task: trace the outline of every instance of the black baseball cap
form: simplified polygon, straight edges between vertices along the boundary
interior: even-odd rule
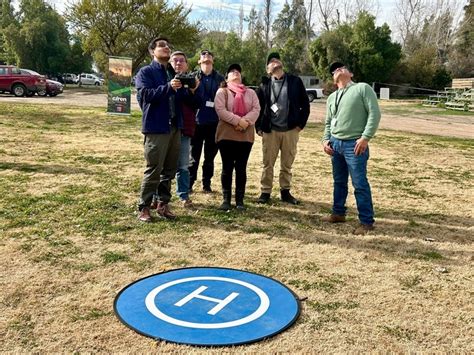
[[[272,59],[276,59],[281,60],[280,55],[278,52],[273,52],[269,53],[269,54],[267,58],[267,65],[269,64]]]
[[[343,63],[339,62],[334,62],[330,65],[329,70],[330,74],[333,75],[334,71],[338,69],[338,68],[345,67],[345,65]]]
[[[227,74],[233,70],[237,70],[240,74],[242,71],[242,69],[240,65],[238,64],[231,64],[227,70],[226,73]]]

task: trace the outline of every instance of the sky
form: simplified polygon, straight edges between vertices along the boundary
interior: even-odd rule
[[[200,21],[204,26],[209,19],[209,14],[225,14],[224,21],[235,16],[237,21],[241,5],[243,3],[244,13],[247,16],[254,5],[257,11],[263,6],[263,0],[167,0],[171,4],[176,4],[181,2],[192,9],[190,16],[191,21]],[[380,11],[376,19],[377,26],[387,22],[392,27],[393,14],[395,10],[395,4],[398,0],[378,0]],[[47,0],[58,12],[62,13],[65,8],[66,2],[70,2],[75,0]],[[274,8],[272,14],[273,20],[281,10],[286,0],[272,0]]]

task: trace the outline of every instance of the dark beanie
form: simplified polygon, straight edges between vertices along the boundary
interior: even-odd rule
[[[280,57],[279,53],[277,52],[272,52],[268,55],[267,62],[267,66],[272,59],[276,59],[281,60]]]

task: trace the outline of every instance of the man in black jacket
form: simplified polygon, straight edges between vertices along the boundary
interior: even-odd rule
[[[281,201],[296,205],[300,202],[290,194],[292,173],[291,169],[296,156],[299,133],[305,126],[310,112],[309,102],[303,82],[299,77],[284,72],[279,53],[273,52],[268,55],[267,66],[267,73],[270,77],[264,77],[258,91],[259,100],[261,108],[260,115],[256,123],[257,134],[262,136],[263,158],[263,169],[261,181],[261,194],[258,200],[259,203],[269,203],[273,184],[274,165],[280,151],[280,161],[281,168],[279,178]]]

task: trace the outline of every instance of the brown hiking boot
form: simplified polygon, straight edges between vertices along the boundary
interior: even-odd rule
[[[138,219],[143,222],[151,222],[151,220],[150,209],[148,207],[144,207],[140,212]]]
[[[183,208],[188,209],[194,209],[195,207],[193,203],[190,199],[186,199],[181,201]]]
[[[175,219],[176,217],[176,215],[175,215],[171,212],[167,203],[159,202],[157,208],[157,213],[158,215],[167,219]]]
[[[330,214],[332,215],[322,217],[322,221],[332,223],[342,223],[346,222],[346,218],[344,215],[340,215]]]
[[[374,230],[374,226],[371,224],[360,224],[353,232],[354,235],[364,235],[368,233],[370,231]]]

